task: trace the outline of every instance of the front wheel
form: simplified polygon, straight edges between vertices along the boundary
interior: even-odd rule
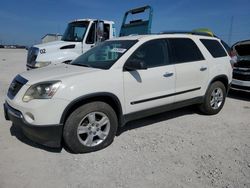
[[[226,89],[223,83],[219,81],[216,81],[210,85],[205,95],[204,100],[202,105],[201,103],[200,110],[205,114],[210,115],[217,114],[222,108],[225,102],[226,94]]]
[[[81,153],[90,152],[94,151],[99,150],[111,144],[115,136],[117,129],[118,123],[116,114],[111,106],[103,102],[92,102],[84,105],[78,108],[72,112],[66,121],[64,128],[63,135],[64,141],[67,146],[72,152],[77,153]]]

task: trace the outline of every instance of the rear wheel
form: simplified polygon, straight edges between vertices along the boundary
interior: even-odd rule
[[[114,111],[111,106],[103,102],[91,102],[80,107],[73,111],[70,115],[66,121],[64,128],[63,135],[64,141],[67,146],[72,152],[77,153],[81,153],[90,152],[102,149],[112,143],[116,133],[118,124],[116,113]]]
[[[203,104],[201,104],[200,109],[204,114],[210,115],[217,114],[222,108],[225,102],[226,93],[226,89],[223,83],[218,81],[216,81],[210,85],[206,93]]]

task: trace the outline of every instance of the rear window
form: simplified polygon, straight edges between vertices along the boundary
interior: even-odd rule
[[[220,43],[216,40],[206,39],[200,39],[200,40],[210,53],[214,58],[217,58],[227,56],[227,54]]]
[[[170,38],[166,40],[168,40],[169,44],[171,47],[172,53],[171,62],[174,63],[179,63],[190,62],[195,61],[204,60],[204,58],[202,54],[197,46],[194,41],[188,38]]]

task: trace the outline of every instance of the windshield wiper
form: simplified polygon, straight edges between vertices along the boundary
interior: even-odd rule
[[[76,64],[70,64],[73,65],[80,66],[93,68],[93,67],[87,64],[80,64],[74,63]]]
[[[66,64],[70,64],[72,62],[70,61],[66,61],[62,63]]]

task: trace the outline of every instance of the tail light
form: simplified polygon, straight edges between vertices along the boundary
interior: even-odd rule
[[[232,50],[232,51],[229,52],[230,57],[233,58],[235,56],[237,56],[236,52]]]
[[[232,67],[233,70],[234,66],[237,62],[237,53],[233,50],[232,49],[229,53],[229,54],[231,58],[230,63]]]

